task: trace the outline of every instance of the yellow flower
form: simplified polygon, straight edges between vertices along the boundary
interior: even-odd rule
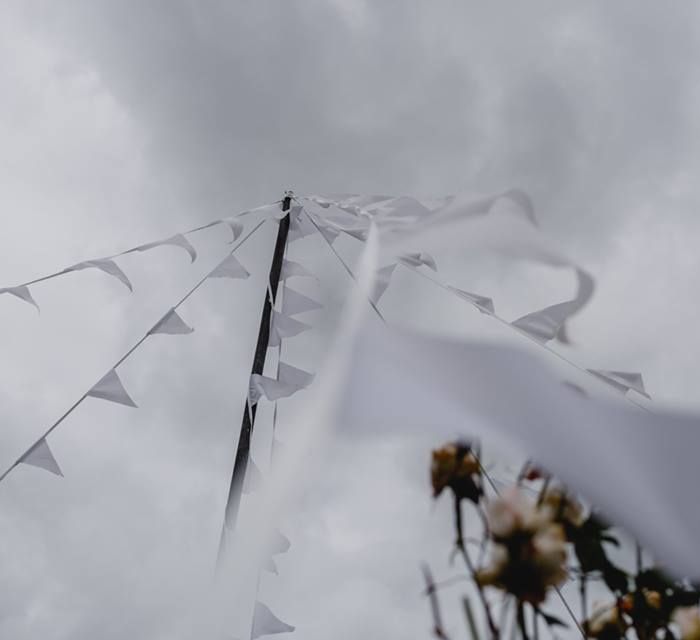
[[[477,499],[480,494],[479,485],[477,481],[480,474],[480,467],[478,461],[467,444],[454,442],[432,451],[431,481],[435,498],[447,487],[451,488],[459,498]]]

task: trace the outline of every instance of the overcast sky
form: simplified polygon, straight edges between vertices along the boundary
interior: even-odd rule
[[[700,10],[695,4],[625,1],[496,3],[338,0],[218,1],[4,0],[0,5],[0,286],[14,285],[85,259],[99,257],[279,198],[287,187],[299,193],[359,192],[432,196],[464,191],[484,193],[520,186],[532,195],[541,225],[596,277],[597,291],[589,307],[572,322],[569,355],[583,366],[641,371],[656,402],[698,407],[700,220],[698,215]],[[189,638],[211,576],[274,230],[266,228],[240,251],[251,279],[207,283],[181,310],[196,332],[190,336],[152,338],[119,371],[139,410],[89,399],[49,440],[66,479],[24,466],[0,483],[0,636],[14,639]],[[281,577],[262,579],[260,596],[305,639],[429,637],[428,609],[420,597],[419,561],[429,557],[445,576],[450,542],[449,508],[431,505],[427,483],[428,448],[436,444],[428,437],[419,441],[338,441],[322,454],[318,474],[281,524],[294,546],[280,562]],[[9,295],[0,298],[3,365],[0,369],[0,466],[8,465],[227,251],[225,228],[214,228],[191,238],[201,254],[194,266],[178,249],[166,248],[119,259],[136,287],[133,294],[102,273],[80,272],[33,287],[42,314]],[[574,286],[569,275],[480,264],[468,272],[448,261],[450,283],[491,296],[508,319],[566,298]],[[382,305],[389,320],[433,329],[512,340],[458,303],[401,273]],[[319,330],[300,337],[288,350],[289,361],[312,370],[317,368],[350,283],[318,239],[303,239],[289,254],[318,271],[321,282],[294,285],[328,304],[315,318]],[[269,442],[262,438],[254,444],[261,468],[266,469]],[[304,401],[303,394],[280,407],[282,441],[285,413]],[[241,636],[246,616],[230,604],[240,623],[230,633]],[[351,260],[358,251],[350,240],[340,246]]]

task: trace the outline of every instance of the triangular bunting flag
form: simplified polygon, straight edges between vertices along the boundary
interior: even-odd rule
[[[285,553],[288,551],[291,546],[291,543],[287,537],[282,534],[278,529],[274,529],[271,536],[270,545],[270,554],[275,555]]]
[[[258,601],[255,605],[251,635],[251,640],[254,640],[262,636],[290,632],[294,631],[295,627],[285,623],[276,617],[266,605]]]
[[[0,289],[0,294],[8,293],[30,304],[32,304],[39,312],[40,310],[38,305],[32,296],[29,289],[26,285],[20,285],[20,286],[4,288]]]
[[[332,245],[339,235],[339,231],[336,230],[331,227],[324,225],[319,224],[318,229],[321,234],[328,244]]]
[[[251,456],[249,456],[242,491],[245,494],[250,494],[256,491],[261,486],[263,478],[262,474]]]
[[[232,253],[224,259],[209,275],[210,278],[223,278],[246,279],[249,277],[249,273]]]
[[[96,268],[116,278],[126,286],[131,291],[133,291],[132,284],[126,275],[116,263],[111,259],[97,259],[82,262],[67,268],[65,272],[77,271],[92,268]]]
[[[232,240],[228,243],[232,243],[236,241],[243,231],[244,227],[243,223],[239,220],[235,218],[229,218],[223,221],[228,225],[232,232]]]
[[[285,258],[281,269],[280,282],[291,277],[315,277],[312,273],[307,270],[303,265]]]
[[[412,266],[419,267],[424,265],[437,272],[437,267],[435,259],[428,253],[420,252],[422,253],[412,253],[399,256],[402,262]]]
[[[636,372],[631,372],[604,370],[600,370],[588,369],[588,371],[594,375],[625,394],[628,390],[633,390],[645,397],[650,399],[650,395],[646,392],[641,374]]]
[[[44,469],[56,475],[64,476],[54,457],[45,438],[42,438],[28,451],[18,460],[20,462]]]
[[[569,342],[566,332],[566,321],[586,304],[593,294],[594,286],[592,278],[584,271],[577,269],[577,274],[579,283],[576,297],[572,300],[556,304],[526,315],[512,322],[513,326],[528,334],[540,343],[544,344],[555,338],[565,344]]]
[[[290,224],[287,241],[290,243],[310,235],[316,232],[316,228],[314,226],[306,217],[300,217],[298,214],[302,207],[293,207],[290,211]],[[297,213],[293,214],[296,209]]]
[[[137,406],[126,391],[116,371],[112,369],[98,382],[92,388],[87,395],[93,397],[121,404],[127,406],[136,408]]]
[[[273,310],[268,346],[273,347],[280,346],[282,339],[293,337],[312,328],[311,326]]]
[[[264,562],[262,569],[276,575],[280,575],[279,574],[275,561],[272,557],[267,557]]]
[[[195,249],[183,234],[178,234],[166,239],[142,245],[125,253],[129,253],[135,251],[142,252],[161,246],[169,245],[184,248],[190,256],[192,262],[196,261],[197,254]]]
[[[189,334],[193,332],[194,330],[186,324],[173,308],[149,331],[149,335],[162,334],[168,334],[172,335]]]
[[[283,315],[291,316],[308,311],[315,310],[323,308],[323,305],[308,297],[292,289],[285,285],[283,294],[282,311]]]
[[[257,374],[252,374],[249,389],[249,398],[252,404],[256,403],[263,394],[269,401],[275,401],[281,398],[289,397],[298,391],[307,387],[313,381],[314,375],[282,362],[280,362],[278,379],[271,378]]]
[[[490,298],[468,292],[448,285],[448,288],[460,297],[466,300],[472,304],[482,313],[491,315],[495,313],[494,303]]]
[[[375,273],[374,280],[371,291],[369,295],[370,300],[376,305],[388,287],[396,265],[392,264],[377,270]]]

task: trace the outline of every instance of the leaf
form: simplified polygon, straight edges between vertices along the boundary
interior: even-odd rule
[[[626,593],[628,589],[628,581],[626,573],[608,561],[602,572],[604,582],[612,592]]]

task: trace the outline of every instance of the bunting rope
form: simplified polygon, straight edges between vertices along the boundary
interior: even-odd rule
[[[192,263],[197,259],[197,252],[185,237],[186,236],[220,224],[227,224],[232,230],[233,238],[230,242],[235,242],[243,231],[243,225],[237,218],[260,211],[279,203],[279,201],[244,211],[232,216],[215,220],[160,240],[139,245],[130,249],[104,257],[85,260],[50,274],[44,275],[14,286],[0,288],[0,293],[9,293],[39,308],[30,293],[28,287],[73,272],[91,268],[96,268],[118,279],[131,291],[133,290],[131,283],[126,275],[114,261],[114,259],[134,252],[146,251],[159,246],[178,246],[184,249],[190,256]]]
[[[498,315],[495,311],[491,311],[488,315],[498,321],[518,334],[524,337],[569,365],[593,379],[600,384],[605,384],[609,387],[611,385],[600,376],[587,369],[584,368],[549,346],[539,341],[527,332]],[[429,281],[459,298],[465,300],[451,286],[444,283],[434,276],[418,269],[417,267],[405,263],[401,263],[404,267],[421,276]],[[650,413],[653,413],[651,409],[640,404],[625,394],[625,390],[617,389],[625,400],[639,408]]]
[[[459,298],[468,302],[510,329],[514,331],[590,378],[595,379],[600,384],[615,388],[625,400],[640,409],[653,414],[652,410],[626,395],[627,390],[634,387],[623,385],[603,373],[617,374],[625,372],[599,372],[584,368],[535,337],[516,324],[507,321],[496,313],[490,300],[473,294],[468,294],[445,283],[434,276],[419,269],[420,265],[424,264],[435,270],[435,263],[425,260],[410,260],[411,256],[402,257],[396,262]],[[306,217],[311,221],[351,276],[354,277],[349,269],[306,208],[302,205]],[[387,270],[386,274],[378,273],[385,276],[384,289],[388,285],[388,279],[396,265],[390,265],[379,271]],[[346,234],[364,243],[364,240],[356,234]],[[369,300],[375,310],[379,314],[375,302]],[[483,301],[488,301],[491,306],[485,307]],[[637,388],[639,392],[648,397],[646,393]],[[384,290],[380,290],[379,297]]]
[[[356,277],[350,268],[337,251],[327,236],[323,233],[318,225],[302,204],[301,206],[306,218],[312,223],[345,270],[356,286],[358,285]],[[376,304],[370,297],[366,297],[369,303],[382,322],[386,323],[386,321]],[[295,198],[298,203],[299,201]]]
[[[231,269],[221,269],[233,255],[235,251],[247,241],[264,223],[264,218],[246,234],[230,251],[225,258],[221,261],[199,281],[172,307],[129,349],[124,353],[100,380],[87,391],[27,449],[17,458],[13,464],[0,475],[0,483],[22,462],[27,462],[31,453],[36,453],[35,461],[30,463],[44,468],[60,475],[62,474],[46,443],[46,439],[86,398],[91,396],[109,400],[136,407],[126,393],[116,373],[116,369],[145,342],[148,337],[157,333],[191,333],[192,331],[175,312],[209,277],[247,277],[242,275],[231,275]]]

